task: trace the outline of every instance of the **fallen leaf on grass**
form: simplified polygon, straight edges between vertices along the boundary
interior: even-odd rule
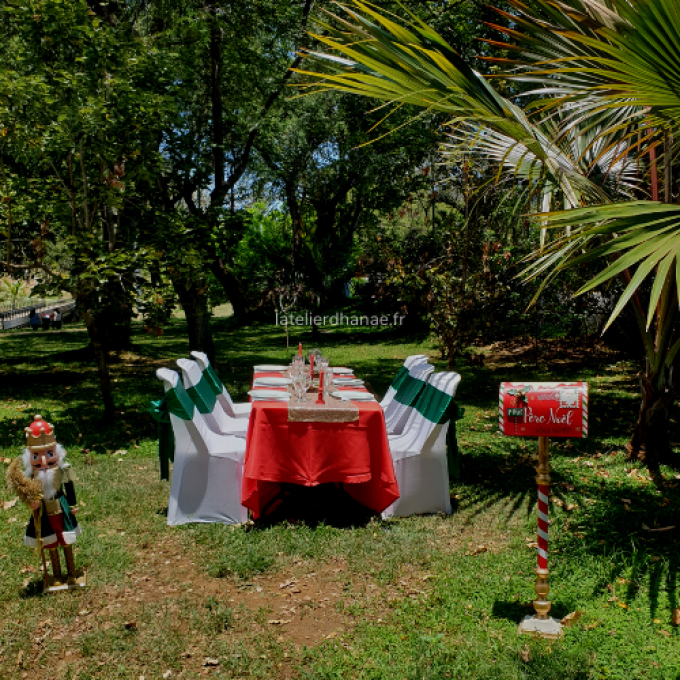
[[[172,675],[172,671],[170,670],[168,670],[164,672],[162,676],[164,680],[166,680]]]
[[[567,503],[565,506],[565,510],[570,512],[578,507],[578,505],[571,503]]]
[[[673,626],[680,626],[680,607],[673,610],[671,622]]]
[[[12,459],[7,457],[3,457],[5,458],[2,458],[2,462],[9,465],[12,461]]]
[[[585,631],[586,630],[591,630],[595,628],[600,625],[601,621],[597,620],[593,622],[584,626]]]
[[[128,630],[135,630],[137,629],[137,625],[136,621],[130,621],[125,623],[125,629]]]
[[[659,630],[659,633],[665,636],[670,637],[671,635],[671,633],[665,630]]]
[[[272,620],[268,620],[268,623],[272,625],[283,625],[287,624],[291,622],[291,620],[273,619]]]
[[[21,574],[30,573],[35,573],[36,569],[33,565],[28,565],[19,570],[20,575]]]
[[[480,545],[472,551],[466,551],[465,555],[468,556],[475,556],[479,554],[483,553],[487,551],[487,547],[484,545]]]
[[[20,650],[17,656],[16,665],[18,668],[22,668],[23,664],[23,660],[24,654],[23,650]]]
[[[551,496],[549,500],[550,500],[550,502],[559,507],[563,507],[564,506],[564,502],[560,499],[554,496]]]
[[[3,509],[4,510],[10,509],[16,505],[18,500],[16,497],[15,499],[14,499],[10,501],[6,501],[2,503]]]
[[[676,528],[675,525],[668,526],[664,527],[655,528],[651,528],[644,524],[642,524],[642,528],[646,531],[653,532],[663,532],[672,530]]]
[[[528,645],[521,650],[520,651],[520,656],[522,660],[526,663],[528,663],[530,659],[530,650],[528,646]]]
[[[573,611],[561,619],[561,624],[564,626],[571,626],[577,622],[581,618],[582,612],[578,610]]]
[[[219,663],[219,659],[206,657],[204,660],[203,665],[206,666],[218,666],[220,662]]]

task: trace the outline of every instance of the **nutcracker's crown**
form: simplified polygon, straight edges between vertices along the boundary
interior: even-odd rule
[[[31,425],[25,428],[26,438],[26,445],[29,450],[33,452],[43,451],[52,448],[56,443],[53,425],[43,420],[41,415],[35,415],[34,420]]]

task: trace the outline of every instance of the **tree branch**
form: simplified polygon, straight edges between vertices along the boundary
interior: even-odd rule
[[[232,168],[230,176],[225,179],[224,174],[224,165],[222,165],[222,175],[215,175],[215,188],[211,194],[211,207],[219,207],[224,201],[226,196],[245,173],[259,128],[283,90],[287,82],[293,75],[293,69],[297,68],[304,57],[298,54],[283,76],[277,89],[269,95],[262,108],[259,119],[251,129],[246,140],[242,153]],[[305,0],[302,15],[301,29],[305,31],[314,0]],[[220,147],[223,154],[223,139],[213,138],[214,148]]]

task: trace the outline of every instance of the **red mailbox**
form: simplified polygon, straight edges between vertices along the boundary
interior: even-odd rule
[[[500,430],[504,435],[530,437],[571,437],[586,438],[588,433],[588,385],[583,382],[566,383],[552,382],[505,382],[500,384],[499,397],[499,422]]]

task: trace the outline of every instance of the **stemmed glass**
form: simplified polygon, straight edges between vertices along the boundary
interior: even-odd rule
[[[328,395],[330,395],[333,388],[333,374],[332,369],[327,365],[324,371],[324,392]]]
[[[291,365],[289,369],[289,376],[291,379],[294,377],[294,373],[299,370],[304,370],[305,363],[304,362],[304,357],[296,355],[292,358]]]
[[[328,357],[323,356],[319,356],[318,359],[318,365],[319,371],[323,371],[325,372],[328,368],[329,364],[329,360]]]
[[[304,368],[304,364],[301,368],[299,365],[293,367],[291,376],[293,381],[292,385],[297,397],[298,402],[302,402],[302,395],[306,389],[306,382],[308,375]]]

